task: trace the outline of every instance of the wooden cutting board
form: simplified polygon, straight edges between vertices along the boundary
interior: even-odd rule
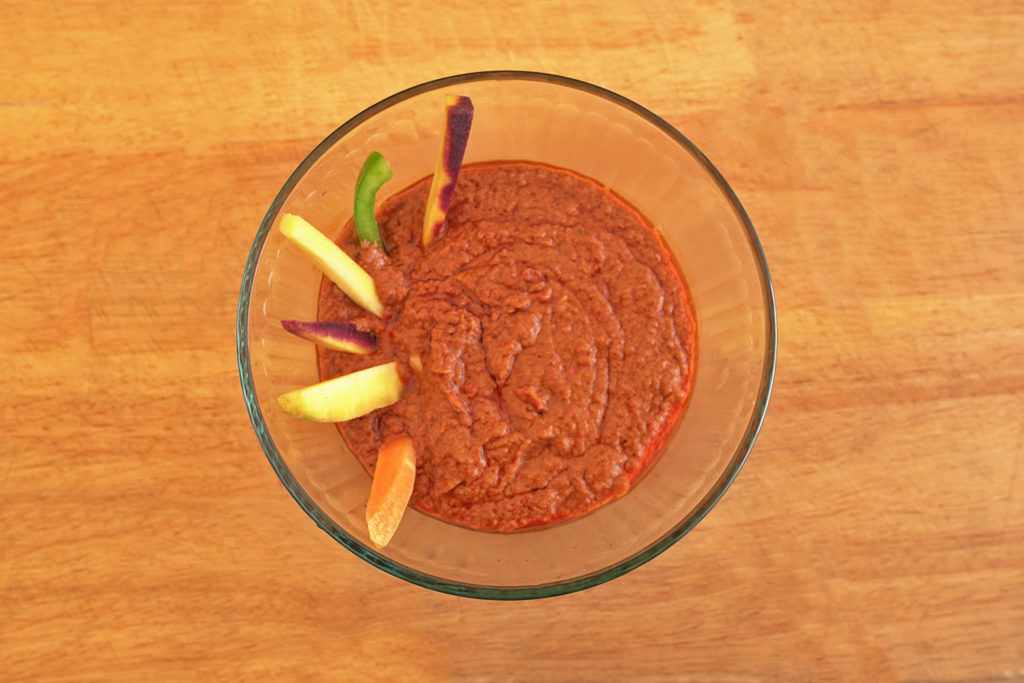
[[[3,3],[0,61],[1,351],[0,436],[0,680],[859,680],[1024,680],[1024,30],[1024,6],[1014,1],[821,3],[796,9],[782,2],[648,2],[402,3],[197,2],[188,3]],[[779,374],[764,430],[739,479],[704,523],[668,552],[623,578],[579,594],[531,603],[488,603],[435,594],[387,576],[350,554],[313,525],[282,488],[254,439],[238,386],[233,329],[242,267],[257,226],[283,180],[316,143],[347,118],[392,92],[441,75],[491,68],[539,69],[593,81],[647,106],[689,136],[720,168],[746,206],[768,255],[779,308]]]

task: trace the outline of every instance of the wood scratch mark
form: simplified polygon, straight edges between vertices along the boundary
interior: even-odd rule
[[[59,100],[26,100],[22,101],[8,100],[0,100],[0,107],[17,108],[26,108],[61,106],[63,102]]]
[[[829,111],[886,111],[898,109],[927,108],[955,108],[1003,106],[1014,107],[1024,106],[1024,98],[1016,97],[990,97],[992,98],[942,99],[883,100],[840,104],[819,108],[818,112]]]

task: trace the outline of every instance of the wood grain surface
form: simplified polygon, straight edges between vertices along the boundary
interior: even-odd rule
[[[0,54],[0,321],[0,680],[452,680],[939,681],[1024,680],[1024,7],[1016,0],[792,3],[743,1],[418,2],[4,2]],[[781,330],[777,382],[763,433],[738,480],[708,518],[673,549],[624,577],[579,594],[528,603],[490,603],[435,594],[384,575],[337,545],[301,512],[268,466],[245,415],[237,374],[233,330],[242,265],[264,211],[292,169],[318,141],[349,117],[392,92],[442,75],[490,68],[542,70],[577,77],[615,90],[660,114],[704,150],[736,189],[763,241],[775,284]]]

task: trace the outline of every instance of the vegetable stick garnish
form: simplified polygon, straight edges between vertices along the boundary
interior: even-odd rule
[[[384,308],[378,296],[375,284],[371,276],[337,245],[303,218],[292,214],[284,214],[281,219],[279,229],[286,237],[300,247],[329,278],[347,295],[356,303],[378,317],[382,315]]]
[[[379,450],[366,511],[367,526],[371,541],[378,547],[384,547],[389,543],[401,520],[413,490],[416,472],[416,458],[412,440],[405,434],[385,442]]]
[[[378,245],[387,252],[379,232],[379,228],[374,211],[376,195],[381,186],[393,177],[392,170],[384,157],[378,151],[374,151],[369,154],[362,167],[356,185],[354,203],[354,215],[353,219],[356,233],[361,244],[373,243]]]
[[[427,246],[442,235],[466,149],[474,112],[473,104],[469,98],[464,96],[448,95],[445,102],[445,128],[434,174],[427,199],[422,236],[422,245]]]
[[[356,354],[365,355],[375,351],[377,347],[375,337],[372,333],[361,330],[354,323],[347,321],[327,321],[305,322],[293,320],[281,320],[282,327],[287,331],[301,338],[329,349]]]
[[[339,422],[358,418],[378,409],[394,404],[402,397],[405,388],[397,369],[396,361],[358,371],[283,394],[278,399],[279,406],[288,414],[313,421],[324,422]]]

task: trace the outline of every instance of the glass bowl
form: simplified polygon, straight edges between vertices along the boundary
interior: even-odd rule
[[[333,132],[303,160],[274,199],[256,235],[244,270],[237,316],[237,354],[243,394],[259,442],[286,489],[319,526],[358,557],[399,578],[438,591],[479,598],[520,599],[558,595],[593,586],[626,573],[663,552],[696,525],[722,496],[746,459],[762,423],[773,380],[776,348],[776,321],[772,290],[764,256],[750,221],[724,178],[692,143],[658,116],[617,94],[577,80],[540,73],[500,71],[458,75],[422,84],[394,95],[365,110]],[[448,93],[470,96],[476,111],[465,163],[506,158],[536,161],[577,171],[612,188],[643,212],[662,234],[688,283],[696,315],[697,351],[693,390],[685,413],[659,460],[628,494],[583,517],[542,528],[514,533],[476,532],[409,509],[390,545],[377,550],[366,535],[365,506],[371,480],[332,424],[308,422],[285,415],[275,403],[279,394],[318,381],[315,346],[283,331],[280,319],[315,319],[321,273],[275,229],[281,213],[297,213],[335,238],[352,213],[354,186],[362,162],[371,150],[381,151],[395,172],[382,197],[432,173],[441,136],[443,96]]]

